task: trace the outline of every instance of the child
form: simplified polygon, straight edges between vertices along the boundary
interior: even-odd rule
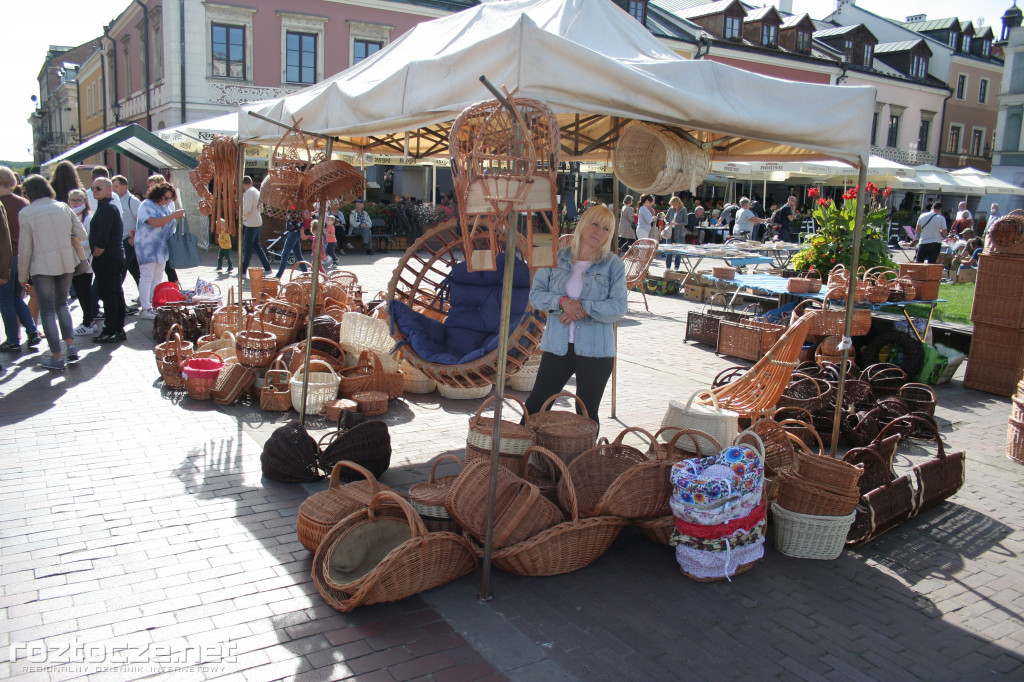
[[[222,262],[226,259],[227,265],[226,275],[230,275],[233,268],[231,256],[233,241],[231,236],[225,232],[222,232],[217,235],[217,242],[219,247],[217,265],[217,272],[221,271],[222,267]]]
[[[328,214],[325,219],[325,242],[326,254],[331,260],[330,266],[337,264],[337,252],[344,256],[344,251],[337,248],[337,239],[335,229],[336,219],[334,215]]]

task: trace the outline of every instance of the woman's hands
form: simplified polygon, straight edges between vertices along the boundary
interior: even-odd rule
[[[567,325],[571,322],[580,320],[587,316],[580,301],[567,298],[563,298],[561,303],[562,307],[562,312],[559,319],[562,323]]]

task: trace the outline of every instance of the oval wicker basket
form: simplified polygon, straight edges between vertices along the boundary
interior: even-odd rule
[[[444,454],[436,458],[432,464],[429,475],[428,481],[419,483],[410,487],[408,493],[409,502],[420,515],[429,530],[436,531],[461,532],[461,528],[450,515],[444,503],[449,490],[457,478],[456,474],[439,478],[435,477],[438,464],[449,459],[462,465],[462,461],[454,455]]]
[[[304,173],[300,187],[300,191],[307,206],[312,206],[315,202],[333,199],[345,203],[362,194],[366,184],[364,175],[352,165],[344,161],[338,160],[325,160],[316,164]]]
[[[245,329],[235,334],[235,350],[239,363],[246,367],[266,367],[272,363],[277,351],[277,337],[264,329],[262,321],[254,316],[248,316]],[[252,329],[254,320],[260,323],[259,332]]]
[[[177,389],[185,388],[185,381],[182,374],[181,366],[194,352],[192,344],[183,338],[180,325],[172,324],[168,331],[166,340],[155,347],[156,364],[161,376],[168,388]]]
[[[563,391],[548,398],[537,413],[529,417],[529,423],[535,431],[537,444],[555,453],[567,464],[582,452],[595,446],[599,425],[594,420],[590,419],[584,404],[575,394]],[[559,397],[568,397],[573,399],[583,414],[572,412],[555,412],[550,409]]]
[[[304,376],[308,374],[306,401],[305,407],[307,412],[313,414],[319,414],[324,403],[337,397],[339,380],[338,376],[326,361],[310,357],[309,368],[304,365],[300,366],[290,380],[291,399],[293,408],[297,411],[302,412],[302,387]],[[312,366],[320,366],[328,371],[311,371]]]
[[[855,511],[843,516],[827,516],[803,514],[792,512],[776,503],[772,505],[773,517],[771,528],[773,544],[780,553],[797,558],[828,560],[836,559],[841,555],[850,528],[856,516]]]
[[[368,416],[378,416],[387,412],[388,406],[388,394],[378,391],[363,391],[353,395],[352,399],[356,402],[359,413]]]
[[[184,380],[184,386],[189,397],[195,400],[211,400],[211,391],[216,382],[217,378],[224,366],[224,360],[216,353],[195,353],[183,362],[181,374]]]
[[[498,446],[498,459],[500,464],[524,479],[527,475],[528,459],[524,454],[535,444],[536,436],[533,427],[502,419],[500,429],[500,440]],[[492,395],[483,402],[470,420],[467,438],[466,461],[480,457],[489,461],[492,453],[494,418],[482,416],[483,412],[494,403],[496,396]],[[526,420],[527,414],[525,405],[517,398],[507,394],[504,400],[511,400],[519,406],[522,415]]]
[[[309,552],[315,552],[330,529],[340,521],[355,512],[365,508],[376,493],[386,490],[394,492],[392,488],[378,482],[371,472],[358,464],[348,461],[338,461],[332,469],[328,489],[311,495],[299,505],[296,527],[297,535],[300,542]],[[340,471],[345,468],[352,469],[362,475],[364,479],[345,484],[340,483]]]

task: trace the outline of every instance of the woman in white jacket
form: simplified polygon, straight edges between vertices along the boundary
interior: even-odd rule
[[[30,203],[19,214],[21,229],[19,244],[19,281],[26,282],[30,276],[39,301],[41,321],[52,356],[43,360],[42,367],[54,370],[64,370],[65,362],[61,348],[61,337],[67,344],[67,361],[78,361],[78,351],[74,344],[72,320],[68,306],[68,294],[74,270],[85,257],[84,251],[76,250],[73,239],[79,240],[79,244],[84,244],[88,237],[81,222],[69,206],[54,199],[55,194],[48,181],[40,175],[32,175],[23,181],[23,190]]]

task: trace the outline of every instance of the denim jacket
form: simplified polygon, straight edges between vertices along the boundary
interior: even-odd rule
[[[618,256],[610,254],[602,260],[591,264],[584,275],[582,292],[580,298],[584,310],[588,316],[575,322],[574,349],[578,355],[590,357],[614,357],[616,353],[612,324],[622,318],[627,310],[627,291],[624,264]],[[559,251],[557,268],[540,268],[535,275],[529,299],[534,308],[549,313],[541,343],[541,350],[564,356],[568,351],[568,327],[559,320],[560,298],[566,295],[565,286],[573,271],[571,250],[566,248]]]

